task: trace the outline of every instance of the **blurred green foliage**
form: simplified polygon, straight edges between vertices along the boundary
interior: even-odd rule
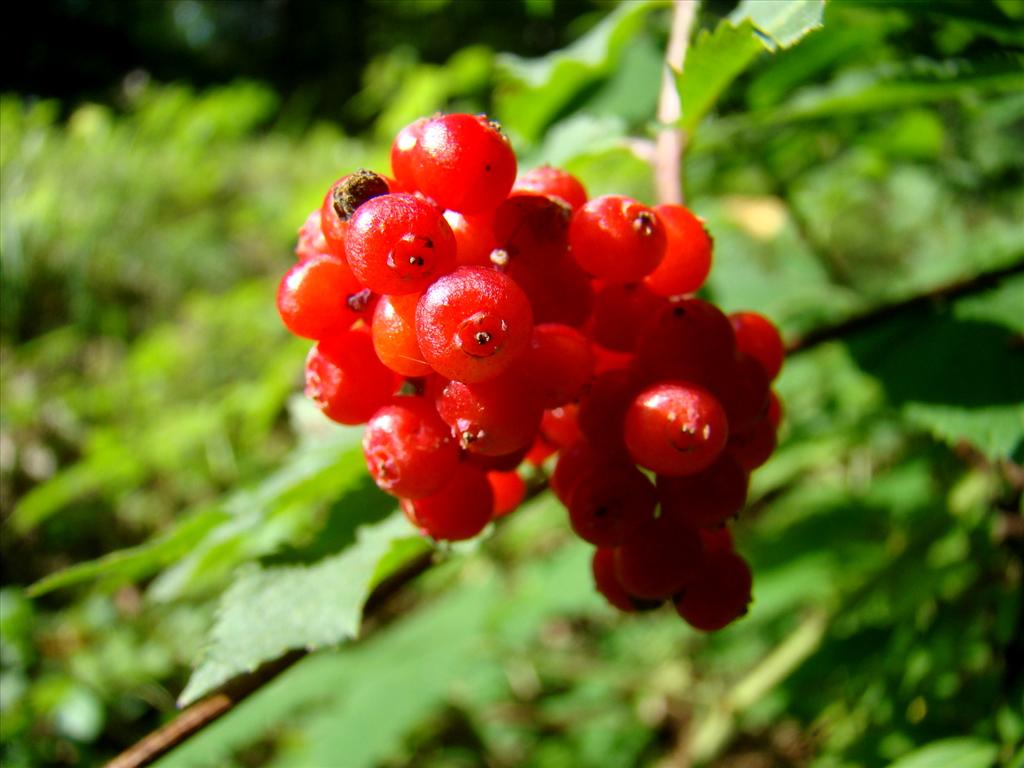
[[[366,129],[354,136],[295,111],[291,95],[253,81],[204,90],[129,78],[116,104],[69,105],[8,95],[0,103],[0,388],[0,571],[0,761],[10,766],[99,764],[175,714],[175,704],[290,648],[334,646],[357,634],[366,590],[424,549],[363,474],[357,431],[335,427],[298,395],[305,342],[287,337],[273,309],[274,285],[290,262],[294,232],[334,178],[361,165],[385,169],[389,137],[408,120],[439,109],[492,109],[511,135],[524,167],[547,160],[579,174],[591,191],[653,196],[649,159],[668,18],[665,4],[644,1],[559,21],[574,43],[539,58],[512,54],[474,35],[426,53],[414,41],[371,52],[346,113]],[[688,631],[669,611],[619,618],[593,593],[585,547],[572,539],[557,504],[544,493],[480,543],[456,548],[400,599],[401,611],[356,642],[315,652],[160,763],[169,766],[606,766],[659,764],[1020,767],[1024,728],[1021,498],[1024,451],[1024,276],[963,298],[921,307],[791,358],[778,384],[787,411],[779,453],[756,476],[750,508],[736,526],[737,547],[754,565],[756,604],[746,620],[712,637]],[[1017,3],[828,3],[823,28],[790,49],[768,53],[723,1],[705,4],[689,56],[713,68],[726,42],[746,53],[694,127],[684,164],[688,200],[716,236],[716,263],[706,291],[727,309],[754,308],[774,318],[790,338],[948,283],[1024,262],[1024,35]],[[449,3],[401,6],[395,30],[443,24]],[[551,3],[526,3],[515,10],[551,20]],[[485,6],[455,4],[469,20]]]

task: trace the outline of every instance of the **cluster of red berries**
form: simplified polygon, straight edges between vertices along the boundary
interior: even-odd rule
[[[550,485],[567,509],[575,534],[597,547],[592,563],[596,587],[623,612],[645,609],[671,599],[682,617],[701,630],[719,629],[744,613],[750,598],[751,574],[724,526],[745,504],[749,475],[774,449],[781,406],[769,386],[782,365],[783,347],[775,326],[757,313],[726,314],[695,295],[710,271],[712,242],[699,220],[682,205],[649,206],[620,195],[589,199],[582,183],[565,171],[543,166],[517,177],[516,156],[497,125],[480,116],[452,114],[418,120],[398,133],[391,150],[391,178],[361,170],[336,181],[300,230],[296,263],[284,277],[276,300],[283,322],[293,333],[317,341],[306,361],[306,393],[335,422],[366,425],[362,446],[370,473],[380,488],[397,497],[411,523],[436,541],[469,539],[522,502],[526,486],[516,470],[525,461],[539,468],[558,453]]]

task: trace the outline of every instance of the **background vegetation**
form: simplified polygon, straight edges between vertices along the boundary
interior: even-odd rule
[[[779,452],[759,475],[735,538],[755,571],[755,606],[744,622],[711,637],[689,631],[669,612],[619,618],[591,589],[585,547],[570,536],[558,505],[543,493],[482,542],[450,552],[353,640],[366,591],[423,548],[364,475],[356,431],[330,425],[298,395],[305,345],[281,329],[272,300],[299,225],[335,177],[361,166],[385,169],[389,137],[410,119],[439,109],[487,111],[502,120],[525,167],[548,161],[578,173],[593,194],[615,191],[653,198],[648,154],[669,14],[663,3],[259,2],[82,3],[53,0],[22,9],[32,33],[6,31],[0,127],[3,214],[0,220],[0,533],[0,760],[6,766],[100,764],[175,714],[175,706],[290,648],[320,648],[158,764],[166,766],[615,766],[632,765],[1004,767],[1024,765],[1024,543],[1020,492],[1024,486],[1024,279],[1019,272],[955,299],[920,304],[791,357],[779,383],[787,414]],[[755,308],[776,320],[790,340],[871,309],[1024,261],[1024,3],[829,2],[822,27],[790,50],[752,49],[747,68],[695,124],[684,165],[688,201],[714,232],[717,258],[707,293],[727,309]],[[745,48],[725,2],[704,3],[689,64],[717,67]]]

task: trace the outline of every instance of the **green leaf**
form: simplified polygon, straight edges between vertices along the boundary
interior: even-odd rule
[[[1024,351],[1020,348],[1018,331],[999,322],[999,314],[977,314],[978,303],[986,293],[974,300],[962,314],[958,308],[910,312],[848,342],[857,364],[880,380],[891,403],[901,408],[906,417],[952,445],[965,439],[992,458],[1011,458],[1024,442]],[[1024,287],[1024,278],[1013,281],[1018,295]]]
[[[505,128],[529,141],[536,141],[548,126],[584,88],[614,71],[621,55],[641,29],[647,14],[659,7],[658,3],[646,1],[622,3],[596,26],[571,45],[536,59],[527,59],[512,55],[502,55],[497,58],[498,71],[508,84],[498,93],[497,112]]]
[[[792,46],[810,32],[822,26],[824,0],[745,0],[729,18],[720,22],[713,32],[702,30],[688,52],[682,73],[677,73],[676,82],[682,106],[681,127],[688,132],[692,132],[728,87],[753,61],[765,49],[772,51]]]
[[[771,50],[778,48],[787,48],[798,42],[810,32],[823,26],[823,17],[825,6],[825,0],[743,0],[729,18],[735,24],[747,19],[752,22],[762,37],[762,42]]]
[[[279,657],[289,650],[299,648],[314,649],[335,644],[355,636],[359,629],[363,605],[372,585],[377,565],[396,540],[410,536],[410,528],[403,516],[395,514],[379,524],[361,529],[355,545],[332,557],[326,558],[312,565],[246,569],[222,597],[209,645],[199,666],[193,674],[179,700],[179,705],[186,705],[240,673],[251,671],[265,661]]]
[[[981,739],[966,737],[959,737],[936,741],[918,749],[892,763],[889,768],[945,768],[950,765],[958,768],[988,768],[995,763],[999,748],[990,742]]]

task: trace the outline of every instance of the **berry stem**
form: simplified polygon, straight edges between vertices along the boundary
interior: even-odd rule
[[[680,204],[684,202],[681,161],[686,139],[685,133],[676,124],[683,113],[676,85],[676,74],[683,70],[686,52],[697,10],[698,0],[674,0],[670,36],[667,48],[657,115],[661,128],[657,137],[654,162],[655,185],[658,201],[662,204]]]

